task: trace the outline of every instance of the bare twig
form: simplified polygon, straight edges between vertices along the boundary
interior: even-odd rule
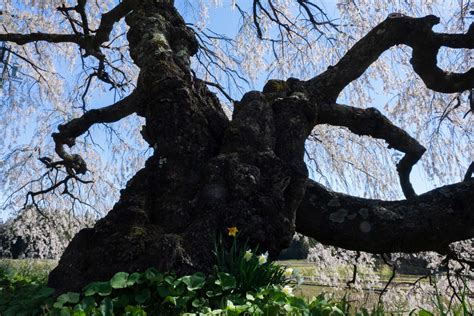
[[[380,292],[379,297],[378,303],[380,304],[382,301],[382,297],[387,290],[389,286],[395,277],[396,275],[396,266],[392,264],[391,265],[385,257],[385,253],[384,255],[382,252],[381,257],[385,264],[392,268],[392,273],[390,277],[382,291]]]

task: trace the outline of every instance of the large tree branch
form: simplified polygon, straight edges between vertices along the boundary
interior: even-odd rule
[[[442,46],[453,48],[457,48],[474,49],[474,24],[471,24],[470,28],[466,34],[454,34],[438,33],[434,33],[435,41],[439,43]]]
[[[365,199],[334,192],[309,179],[305,196],[297,212],[296,225],[296,230],[304,235],[313,237],[324,244],[329,244],[347,249],[365,251],[375,253],[432,251],[447,253],[449,244],[456,241],[474,238],[474,179],[469,179],[463,182],[438,188],[409,200],[395,201],[386,201]]]
[[[105,107],[88,111],[84,115],[69,122],[63,125],[58,126],[59,133],[53,133],[52,136],[55,142],[55,148],[56,152],[63,160],[62,164],[66,166],[69,170],[79,174],[84,174],[87,170],[87,166],[84,160],[77,154],[71,155],[64,149],[64,145],[71,147],[75,145],[75,139],[87,131],[93,124],[102,123],[110,123],[115,122],[135,112],[139,101],[138,92],[134,91],[132,94],[112,105]]]
[[[474,29],[472,25],[466,34],[444,34],[432,32],[432,27],[439,23],[439,18],[432,15],[421,18],[415,18],[394,14],[378,25],[352,47],[337,64],[309,81],[309,85],[316,91],[323,89],[328,89],[327,96],[335,100],[339,94],[348,84],[362,75],[370,65],[378,59],[381,54],[393,46],[401,44],[407,45],[413,48],[413,57],[411,62],[415,71],[430,89],[440,92],[447,93],[460,92],[474,87],[474,70],[471,69],[465,73],[457,73],[445,72],[438,67],[436,58],[440,47],[444,46],[454,48],[466,48],[470,49],[474,47]]]
[[[135,0],[123,0],[122,2],[108,12],[103,14],[101,20],[99,27],[93,40],[93,47],[98,48],[104,43],[108,41],[111,32],[115,23],[119,21],[128,14],[139,1]]]
[[[108,41],[111,32],[112,32],[114,24],[119,21],[129,13],[137,3],[137,0],[124,0],[112,9],[102,15],[99,27],[95,32],[95,36],[91,36],[89,33],[87,18],[84,11],[85,1],[80,0],[77,6],[71,9],[78,11],[82,19],[84,34],[79,33],[71,34],[58,34],[40,33],[20,34],[14,33],[8,34],[0,34],[0,41],[14,42],[20,45],[28,44],[33,42],[44,41],[52,43],[62,43],[66,42],[75,43],[85,50],[87,55],[91,55],[96,57],[100,60],[103,60],[103,54],[99,52],[101,45]],[[66,11],[72,8],[57,8],[61,11]]]
[[[412,198],[416,195],[409,178],[412,168],[418,161],[426,150],[417,140],[413,138],[404,130],[394,125],[388,118],[383,115],[375,108],[362,109],[339,104],[333,104],[329,105],[324,105],[320,107],[318,119],[318,124],[327,124],[335,126],[343,126],[349,128],[350,131],[358,135],[366,135],[385,140],[390,147],[405,153],[405,155],[400,161],[397,166],[397,170],[399,174],[400,182],[403,192],[406,198]]]
[[[75,43],[82,47],[85,45],[85,38],[79,35],[73,34],[60,34],[38,33],[23,34],[13,33],[9,33],[7,34],[0,34],[0,42],[13,42],[19,45],[23,45],[34,42],[45,41],[51,43]]]

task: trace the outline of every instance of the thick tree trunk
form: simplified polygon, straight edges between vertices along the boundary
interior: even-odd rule
[[[146,124],[142,130],[143,137],[155,150],[154,154],[121,192],[120,200],[109,213],[92,228],[82,230],[71,242],[49,279],[49,285],[61,292],[68,290],[78,290],[89,282],[108,278],[118,271],[138,271],[153,266],[162,271],[173,271],[179,274],[210,270],[213,264],[212,247],[217,233],[226,233],[226,227],[237,226],[243,239],[249,238],[252,244],[258,244],[275,256],[288,245],[295,231],[295,212],[303,196],[307,172],[303,160],[304,141],[310,131],[310,122],[314,115],[305,116],[289,102],[273,102],[274,95],[257,92],[248,93],[237,106],[232,123],[227,120],[216,97],[198,80],[191,77],[189,67],[189,56],[195,53],[196,44],[192,34],[174,8],[167,4],[155,4],[151,2],[135,9],[127,18],[130,30],[128,35],[132,56],[141,69],[135,106],[138,114],[146,118]],[[289,114],[294,118],[287,124]]]
[[[141,70],[136,91],[121,103],[90,113],[59,128],[59,133],[54,135],[58,154],[66,160],[77,161],[63,151],[62,144],[73,144],[73,139],[89,128],[96,121],[113,121],[133,111],[147,119],[142,131],[143,138],[156,150],[145,166],[130,180],[113,209],[92,228],[85,229],[75,236],[63,255],[57,268],[50,274],[49,284],[59,292],[78,290],[91,281],[108,279],[118,271],[142,271],[152,266],[163,271],[173,271],[179,274],[211,270],[213,263],[212,249],[216,234],[225,233],[227,227],[236,226],[241,232],[241,238],[267,251],[274,257],[289,244],[296,229],[321,241],[353,249],[377,252],[430,250],[445,251],[449,242],[473,237],[472,194],[474,183],[470,180],[417,197],[409,181],[410,170],[424,152],[424,148],[375,109],[363,110],[335,104],[339,91],[362,73],[387,48],[402,43],[419,48],[419,41],[453,41],[465,38],[425,36],[435,23],[432,17],[384,21],[364,38],[334,67],[306,82],[291,78],[286,81],[269,81],[262,92],[248,92],[236,105],[231,123],[226,117],[217,99],[202,82],[191,75],[190,58],[198,50],[196,40],[170,1],[123,1],[132,9],[126,20],[130,28],[128,35],[132,57]],[[308,180],[303,157],[305,141],[315,124],[330,124],[348,127],[354,133],[384,139],[392,147],[406,153],[397,168],[407,201],[389,202],[365,200],[334,193]],[[431,64],[425,61],[421,70],[414,59],[414,68],[423,78],[428,75]],[[472,73],[458,77],[470,83]]]

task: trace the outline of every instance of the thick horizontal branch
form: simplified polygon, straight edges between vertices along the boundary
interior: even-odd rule
[[[366,135],[385,140],[389,148],[393,148],[406,154],[397,165],[397,169],[399,174],[401,187],[406,198],[412,198],[416,195],[409,178],[412,168],[418,161],[426,150],[417,140],[410,136],[407,132],[393,124],[388,118],[383,115],[375,108],[362,109],[339,104],[321,106],[318,119],[318,124],[328,124],[334,126],[343,126],[349,128],[350,131],[358,135]]]
[[[470,28],[466,34],[454,34],[438,33],[434,33],[435,39],[441,46],[452,48],[459,48],[474,49],[474,24],[471,24]]]
[[[0,42],[13,42],[19,45],[23,45],[29,43],[43,41],[53,43],[75,43],[81,46],[85,45],[85,40],[83,36],[72,34],[60,34],[38,33],[23,34],[13,33],[7,34],[0,34]]]
[[[416,18],[400,15],[392,15],[374,28],[353,46],[335,66],[329,67],[327,71],[310,80],[309,85],[316,91],[323,89],[328,89],[327,96],[336,99],[339,94],[348,84],[362,75],[372,63],[376,61],[383,52],[396,45],[404,44],[413,48],[413,57],[411,62],[415,71],[431,90],[446,93],[460,92],[474,87],[474,70],[472,69],[463,74],[443,71],[438,67],[436,58],[440,47],[463,48],[470,49],[474,47],[474,27],[471,26],[467,34],[444,34],[432,32],[432,27],[439,23],[439,18],[432,15],[421,18]]]
[[[395,201],[386,201],[365,199],[334,192],[311,180],[307,184],[306,194],[297,212],[296,225],[296,230],[304,235],[313,237],[320,242],[348,249],[377,253],[406,252],[433,251],[444,253],[448,252],[448,245],[452,242],[474,238],[474,182],[474,178],[463,182],[438,188],[409,200]]]
[[[109,40],[110,34],[112,32],[114,24],[119,21],[129,13],[138,2],[137,0],[124,0],[119,4],[108,12],[103,14],[98,28],[93,36],[89,35],[89,31],[87,25],[84,25],[84,34],[77,33],[73,34],[60,34],[40,33],[20,34],[16,33],[4,34],[0,34],[0,42],[3,41],[14,42],[20,45],[41,41],[45,41],[51,43],[63,43],[68,42],[77,44],[86,51],[86,54],[95,56],[100,59],[101,54],[99,52],[101,45]],[[78,8],[84,21],[88,21],[87,20],[82,8],[78,4]],[[84,6],[85,2],[81,5]]]
[[[93,124],[102,123],[110,123],[115,122],[135,112],[138,101],[138,92],[134,91],[132,94],[112,105],[105,107],[88,111],[84,115],[58,127],[59,132],[52,135],[56,145],[55,148],[57,154],[64,160],[66,165],[69,163],[70,167],[78,173],[85,173],[87,170],[86,164],[79,155],[71,155],[64,149],[64,145],[71,147],[75,145],[75,139],[87,131]]]
[[[112,105],[105,107],[88,111],[81,117],[74,119],[67,123],[58,127],[60,133],[55,133],[53,137],[56,139],[66,140],[71,138],[75,138],[86,132],[93,124],[100,123],[110,123],[115,122],[135,112],[136,109],[137,93],[136,91],[125,98]],[[64,141],[65,144],[72,146],[68,141]]]

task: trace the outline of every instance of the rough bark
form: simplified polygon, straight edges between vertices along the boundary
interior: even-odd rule
[[[100,45],[106,41],[115,22],[126,16],[131,57],[141,69],[136,90],[127,98],[106,108],[91,111],[59,128],[53,136],[58,154],[71,178],[88,170],[81,156],[69,154],[64,145],[74,146],[74,140],[95,123],[116,121],[134,112],[147,119],[141,134],[154,150],[154,154],[121,192],[120,199],[111,211],[93,227],[79,232],[64,253],[57,268],[50,274],[49,283],[58,293],[79,289],[89,282],[110,278],[116,271],[138,271],[153,266],[163,271],[172,270],[179,274],[210,270],[213,263],[211,251],[216,234],[225,232],[226,227],[237,226],[241,232],[241,238],[268,251],[274,257],[287,246],[296,230],[322,242],[351,249],[377,252],[434,250],[445,253],[450,242],[474,237],[473,192],[474,183],[469,176],[461,183],[441,188],[417,197],[409,181],[410,170],[424,152],[424,147],[374,109],[363,110],[334,103],[340,91],[359,76],[386,50],[395,45],[403,44],[413,47],[413,67],[430,89],[442,92],[462,91],[474,87],[474,73],[472,69],[463,74],[446,73],[436,66],[436,56],[440,47],[473,48],[474,30],[472,26],[466,34],[437,34],[430,29],[440,20],[432,15],[423,18],[389,17],[365,36],[335,66],[306,82],[291,78],[285,81],[269,80],[262,92],[250,91],[236,104],[232,120],[226,118],[215,95],[210,92],[204,83],[191,75],[190,58],[198,49],[198,42],[170,1],[139,1],[127,0],[105,15],[93,40],[83,43],[84,36],[12,34],[0,38],[22,44],[37,40],[77,42],[85,51],[101,59]],[[383,139],[392,147],[405,153],[397,168],[403,190],[408,200],[391,202],[361,199],[333,192],[309,180],[303,158],[305,140],[317,123],[348,127],[354,133]]]
[[[441,187],[412,199],[399,201],[387,201],[363,199],[331,191],[316,182],[309,180],[305,196],[298,210],[296,223],[298,232],[315,238],[320,242],[348,249],[364,251],[374,253],[436,251],[443,254],[449,252],[448,245],[455,241],[472,238],[474,231],[474,178],[460,183]]]

